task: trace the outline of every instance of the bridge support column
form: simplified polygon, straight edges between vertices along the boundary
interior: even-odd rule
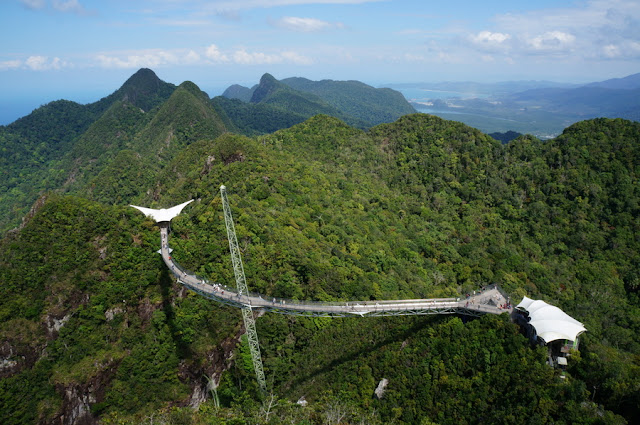
[[[234,272],[236,280],[237,289],[239,297],[246,296],[248,301],[249,293],[247,287],[244,271],[232,216],[227,197],[225,186],[221,186],[220,189],[224,213],[225,222]],[[260,350],[255,323],[255,320],[250,303],[241,308],[254,368],[259,387],[263,394],[266,394],[266,382],[262,363]]]

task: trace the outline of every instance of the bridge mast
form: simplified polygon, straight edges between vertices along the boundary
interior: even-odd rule
[[[226,188],[223,184],[220,189],[226,227],[238,294],[241,297],[249,297],[241,256],[232,216],[226,192]],[[266,394],[266,383],[263,368],[258,338],[255,324],[255,320],[250,303],[241,307],[244,322],[254,369],[259,386],[263,394]]]

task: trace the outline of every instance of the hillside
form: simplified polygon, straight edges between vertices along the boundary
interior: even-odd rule
[[[111,169],[135,172],[137,160],[160,168],[127,187],[95,182],[114,189],[108,200],[56,195],[43,198],[20,231],[7,235],[0,244],[0,326],[1,338],[0,419],[3,423],[142,423],[156,420],[171,423],[403,423],[633,423],[640,413],[640,339],[640,245],[635,235],[640,227],[640,159],[640,124],[618,119],[598,119],[576,123],[550,142],[523,135],[505,145],[463,124],[423,114],[409,115],[364,131],[322,114],[292,127],[252,138],[220,132],[222,119],[210,111],[207,100],[191,83],[184,83],[148,119],[135,120],[134,135]],[[256,319],[268,384],[274,398],[259,399],[246,345],[238,343],[242,333],[240,313],[183,290],[170,277],[159,255],[158,227],[126,204],[129,195],[140,205],[164,208],[192,198],[197,200],[172,222],[173,255],[187,268],[218,282],[234,282],[218,190],[221,183],[228,186],[249,287],[268,296],[313,300],[355,300],[458,296],[487,283],[499,283],[517,303],[523,295],[545,299],[585,323],[587,330],[563,380],[546,363],[546,350],[531,346],[506,317],[485,317],[469,321],[454,317],[309,319],[268,314]],[[374,398],[373,392],[381,378],[390,380],[384,398]],[[305,409],[294,403],[303,395],[309,404]]]

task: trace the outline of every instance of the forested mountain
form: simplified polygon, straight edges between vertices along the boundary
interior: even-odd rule
[[[39,199],[21,230],[7,234],[0,244],[0,423],[118,423],[245,424],[397,423],[401,424],[522,423],[635,423],[640,413],[640,239],[640,124],[620,119],[596,119],[575,124],[548,142],[524,135],[504,145],[472,127],[418,113],[362,131],[328,115],[317,115],[289,128],[251,138],[236,134],[231,117],[190,82],[175,88],[167,99],[146,112],[120,97],[69,144],[83,165],[60,178],[74,195],[53,193]],[[546,349],[531,346],[505,315],[473,319],[451,317],[310,319],[267,314],[256,320],[270,395],[262,400],[258,393],[238,311],[186,291],[172,279],[160,257],[158,228],[128,203],[165,208],[193,198],[197,200],[172,221],[171,245],[181,264],[213,281],[234,285],[218,189],[224,183],[229,191],[249,287],[265,295],[310,300],[366,300],[458,296],[488,283],[499,283],[517,303],[524,295],[545,299],[584,323],[587,329],[564,377],[546,364]],[[289,92],[268,80],[260,100]],[[372,395],[381,379],[390,381],[382,399]],[[305,408],[294,403],[303,396],[309,404]]]
[[[404,115],[415,113],[415,109],[411,106],[400,92],[387,88],[375,88],[358,81],[338,81],[330,80],[314,81],[298,77],[283,79],[281,82],[297,90],[315,94],[331,105],[350,116],[357,118],[364,122],[369,123],[369,126],[384,123],[392,122]]]
[[[294,110],[287,110],[274,105],[263,103],[254,104],[244,102],[238,99],[232,99],[221,96],[217,96],[212,99],[212,103],[230,119],[239,133],[248,136],[254,136],[269,133],[298,124],[304,121],[309,117]]]
[[[500,132],[490,133],[489,136],[503,143],[507,143],[523,135],[522,134],[512,131],[508,131],[506,132]]]
[[[272,105],[285,110],[295,111],[304,116],[309,117],[322,113],[329,115],[342,115],[342,112],[331,106],[316,95],[295,90],[280,82],[269,74],[264,74],[261,79],[259,84],[253,91],[250,103],[260,103]]]
[[[224,91],[221,96],[228,99],[237,99],[243,102],[250,102],[251,98],[256,87],[250,88],[245,87],[237,84],[233,84]]]
[[[178,87],[161,81],[150,69],[140,69],[114,93],[92,104],[82,105],[66,101],[53,102],[38,109],[28,116],[0,129],[0,144],[3,154],[0,158],[0,172],[4,177],[0,186],[0,231],[4,232],[16,225],[43,191],[56,190],[78,194],[107,203],[118,202],[153,189],[148,184],[173,156],[189,143],[204,137],[212,138],[229,129],[235,128],[225,115],[211,103],[209,97],[192,83],[186,82]]]
[[[406,114],[415,113],[415,109],[408,103],[401,93],[390,89],[377,89],[357,81],[336,81],[330,80],[314,81],[297,77],[289,78],[279,81],[269,74],[264,74],[259,84],[250,89],[239,85],[232,85],[223,93],[222,97],[241,100],[247,103],[244,107],[247,111],[255,111],[262,119],[265,109],[256,105],[267,105],[296,114],[299,118],[298,123],[318,113],[334,116],[353,126],[365,129],[378,124],[391,122]],[[268,120],[256,119],[250,121],[249,112],[245,120],[248,124],[239,126],[249,128],[255,133],[268,133],[274,131]],[[276,129],[289,127],[283,125]],[[229,110],[229,116],[235,113]]]

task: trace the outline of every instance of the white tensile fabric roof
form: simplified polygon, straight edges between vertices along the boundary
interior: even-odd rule
[[[142,212],[147,216],[153,218],[157,222],[170,221],[180,213],[184,207],[193,201],[193,199],[186,202],[170,208],[166,209],[153,209],[131,205],[130,206],[137,209]]]
[[[522,301],[515,308],[524,309],[529,313],[530,323],[535,329],[538,336],[542,338],[547,343],[560,339],[565,339],[575,341],[580,334],[587,330],[582,323],[572,318],[557,307],[550,305],[543,301],[539,300],[533,300],[525,296]]]

